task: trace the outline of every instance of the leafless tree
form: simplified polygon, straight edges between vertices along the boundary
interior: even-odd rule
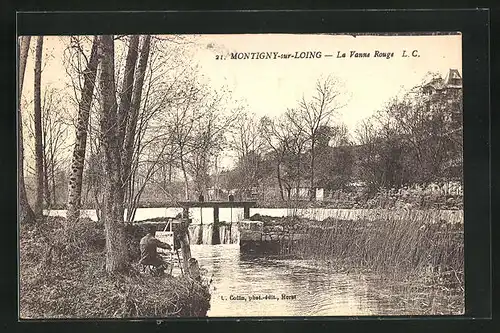
[[[325,80],[319,79],[316,84],[315,94],[310,98],[302,97],[297,108],[287,110],[286,115],[289,120],[299,129],[306,134],[310,142],[310,199],[313,200],[315,195],[314,188],[315,184],[314,179],[316,151],[315,151],[317,140],[318,131],[322,125],[328,125],[332,118],[344,105],[342,98],[343,90],[339,81],[332,76],[328,76]]]
[[[249,114],[244,111],[234,124],[229,132],[228,147],[235,153],[238,160],[236,168],[237,170],[239,181],[234,183],[240,184],[238,188],[240,191],[247,192],[261,184],[264,175],[262,167],[263,156],[266,144],[261,132],[261,126],[260,119],[254,114]]]
[[[78,77],[82,76],[84,81],[81,90],[77,89],[74,84],[74,89],[80,91],[78,105],[78,113],[76,125],[76,138],[72,158],[68,188],[67,217],[70,224],[75,222],[79,217],[81,204],[82,181],[87,142],[87,133],[90,113],[95,86],[98,64],[99,60],[98,55],[98,45],[99,41],[97,36],[94,36],[88,62],[84,71]],[[73,40],[74,46],[78,53],[78,60],[81,56],[85,56],[82,50],[81,45],[77,40]],[[78,95],[77,91],[75,94]]]
[[[46,204],[50,207],[57,203],[57,185],[56,183],[57,173],[66,163],[65,152],[68,146],[67,141],[69,127],[65,118],[65,111],[59,106],[61,103],[61,92],[56,89],[45,89],[42,105],[42,126],[43,136],[44,158],[44,178],[45,196]]]
[[[22,117],[20,104],[26,65],[31,37],[29,36],[23,36],[19,38],[18,46],[19,62],[18,93],[17,92],[18,102],[17,106],[18,110],[17,114],[18,118],[18,177],[19,199],[19,219],[20,223],[30,223],[35,221],[35,215],[28,202],[24,178],[24,155],[23,138]]]
[[[104,35],[99,37],[101,58],[101,69],[99,79],[99,87],[101,91],[101,119],[100,123],[101,131],[100,139],[104,155],[104,167],[106,174],[104,180],[104,199],[102,215],[105,224],[106,234],[106,271],[111,272],[125,270],[128,265],[128,256],[125,238],[123,219],[123,201],[119,202],[122,183],[121,170],[121,145],[120,136],[118,107],[116,97],[114,50],[114,38],[110,35]]]
[[[41,117],[42,113],[41,106],[41,79],[42,63],[43,41],[43,36],[38,36],[37,38],[35,55],[34,78],[34,119],[35,149],[36,171],[36,199],[34,212],[37,217],[42,217],[43,215],[44,182],[43,161],[42,127],[42,122]]]
[[[260,119],[254,114],[243,113],[233,127],[230,133],[229,147],[237,153],[238,157],[243,158],[251,152],[257,152],[261,150],[265,144],[265,142],[260,133]]]
[[[206,195],[206,191],[209,181],[210,166],[212,163],[213,157],[218,155],[223,149],[226,143],[226,134],[239,117],[240,108],[236,108],[228,112],[224,109],[227,105],[229,95],[224,92],[209,92],[205,96],[205,98],[198,103],[200,105],[199,110],[201,116],[195,120],[195,125],[189,148],[188,158],[186,160],[188,166],[188,170],[194,181],[195,189],[196,193]]]
[[[47,207],[51,207],[56,204],[57,190],[56,178],[57,172],[63,168],[66,161],[65,154],[68,144],[67,140],[68,136],[67,134],[70,127],[67,122],[67,113],[63,106],[63,91],[48,86],[44,88],[41,106],[41,128],[42,132],[43,162],[43,191],[45,203]],[[28,132],[28,136],[34,138],[35,136],[35,127],[34,129],[35,119],[34,114],[29,114],[29,118],[24,125]],[[37,155],[31,145],[33,155]],[[31,172],[36,174],[36,168]]]
[[[276,175],[281,199],[285,201],[284,191],[282,166],[285,159],[286,154],[289,150],[289,133],[286,125],[287,121],[284,117],[275,119],[264,116],[261,120],[260,124],[262,136],[268,146],[274,154]]]

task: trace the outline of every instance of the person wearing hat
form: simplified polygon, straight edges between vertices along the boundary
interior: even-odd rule
[[[196,281],[201,282],[201,277],[199,265],[196,259],[194,258],[190,258],[188,262],[189,266],[188,267],[189,271],[188,273],[191,279],[195,280]]]
[[[161,269],[166,267],[166,264],[160,256],[158,255],[157,250],[158,247],[169,250],[171,250],[171,246],[155,238],[156,226],[152,225],[148,227],[148,232],[140,241],[140,247],[141,257],[139,263],[144,266],[151,265],[155,267],[155,269]]]

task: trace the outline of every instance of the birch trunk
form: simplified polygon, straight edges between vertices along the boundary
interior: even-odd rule
[[[73,150],[72,161],[70,171],[68,188],[67,217],[70,224],[76,222],[79,218],[81,206],[81,202],[82,180],[87,140],[87,131],[89,120],[90,111],[95,85],[98,62],[98,37],[94,36],[89,63],[83,74],[84,78],[84,84],[79,104],[78,117],[76,127],[76,135],[75,144]]]

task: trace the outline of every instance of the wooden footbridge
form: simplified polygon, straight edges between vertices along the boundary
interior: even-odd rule
[[[213,208],[212,245],[220,244],[219,227],[220,227],[219,214],[220,208],[244,208],[244,220],[238,222],[238,227],[240,234],[240,241],[239,243],[242,253],[259,254],[274,254],[287,253],[293,245],[301,239],[307,236],[299,232],[294,231],[292,232],[286,231],[280,226],[275,226],[270,229],[264,227],[264,222],[260,221],[249,221],[250,215],[250,208],[255,207],[256,201],[206,201],[201,200],[197,201],[181,201],[177,204],[183,208],[183,221],[189,225],[189,209],[198,207],[201,208]],[[182,239],[183,247],[188,251],[183,251],[185,256],[190,256],[189,245],[187,233],[187,227],[185,227]]]
[[[183,216],[189,216],[189,209],[197,207],[206,208],[213,208],[213,217],[214,223],[219,222],[219,208],[244,208],[244,218],[247,219],[250,217],[250,208],[255,207],[257,202],[253,201],[179,201],[177,204],[183,208]]]
[[[189,218],[189,209],[198,207],[203,208],[213,208],[213,219],[212,240],[212,244],[220,244],[219,227],[219,208],[244,208],[244,219],[249,219],[250,215],[250,208],[257,206],[255,201],[209,201],[198,200],[200,201],[180,201],[176,203],[183,208],[183,212],[182,216],[185,218]]]

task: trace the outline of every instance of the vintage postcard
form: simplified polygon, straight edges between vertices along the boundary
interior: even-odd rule
[[[296,34],[24,36],[18,37],[19,99],[19,314],[21,319],[88,318],[248,317],[464,315],[462,56],[462,37],[459,32],[442,34]]]

